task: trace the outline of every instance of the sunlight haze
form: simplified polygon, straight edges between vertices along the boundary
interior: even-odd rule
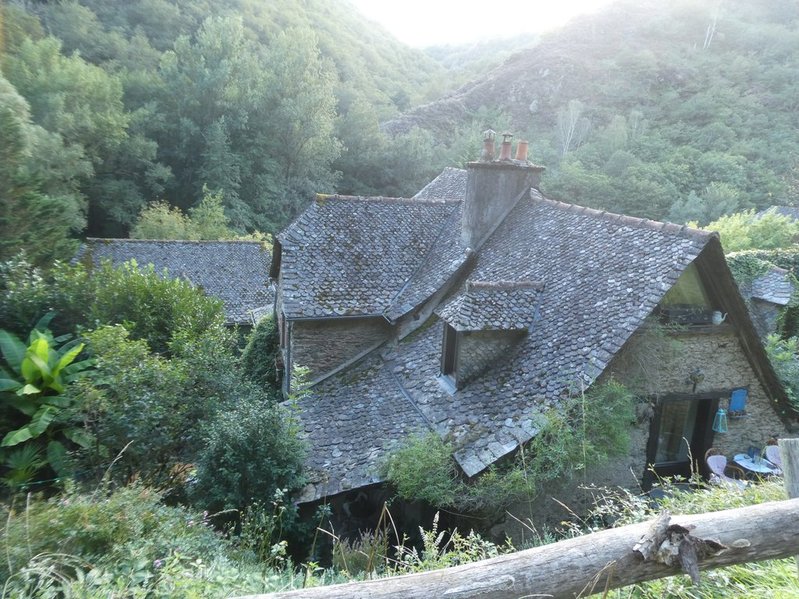
[[[555,2],[532,1],[528,2],[464,2],[460,0],[406,0],[402,3],[383,0],[350,0],[367,17],[381,24],[402,42],[415,47],[466,43],[479,40],[513,36],[523,33],[540,33],[563,25],[576,15],[593,12],[606,5],[610,4],[612,0],[562,0]]]

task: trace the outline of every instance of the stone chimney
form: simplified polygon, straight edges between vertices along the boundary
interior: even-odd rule
[[[463,211],[461,236],[465,245],[476,251],[504,219],[520,199],[528,195],[531,187],[538,187],[541,173],[545,167],[532,164],[527,159],[527,141],[519,141],[515,159],[511,159],[511,133],[504,133],[499,159],[494,160],[494,132],[489,130],[484,133],[484,147],[479,161],[467,163],[468,179]]]

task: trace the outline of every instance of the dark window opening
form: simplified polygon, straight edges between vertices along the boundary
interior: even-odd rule
[[[644,488],[648,489],[657,478],[680,476],[687,479],[694,471],[705,476],[704,454],[713,445],[714,434],[712,428],[713,417],[718,407],[720,394],[698,394],[694,395],[666,396],[658,401],[654,417],[651,424],[647,455],[647,469],[644,475]]]
[[[444,329],[442,358],[441,367],[441,371],[442,375],[451,377],[454,382],[457,364],[457,343],[458,333],[451,325],[445,325]]]

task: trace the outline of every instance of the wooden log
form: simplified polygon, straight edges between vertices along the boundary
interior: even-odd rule
[[[779,443],[785,487],[789,498],[795,498],[799,497],[799,439],[795,438],[789,439],[779,439]],[[799,554],[796,557],[798,572],[799,570]]]
[[[242,599],[391,599],[425,597],[456,599],[516,599],[523,596],[565,599],[677,574],[681,568],[647,560],[633,548],[663,524],[653,521],[612,529],[478,562],[445,569],[367,581],[262,595],[252,595]],[[703,570],[747,562],[789,557],[799,552],[799,498],[704,514],[671,517],[671,523],[689,531],[694,539],[713,539],[728,547],[717,554],[701,558],[697,567]]]

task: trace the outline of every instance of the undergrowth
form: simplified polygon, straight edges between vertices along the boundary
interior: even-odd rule
[[[503,515],[506,509],[515,502],[532,500],[543,485],[555,481],[562,482],[584,474],[588,464],[601,464],[611,456],[625,454],[629,445],[631,424],[634,420],[634,397],[624,386],[613,380],[567,399],[546,413],[536,415],[539,432],[526,449],[522,447],[514,456],[497,465],[492,465],[474,479],[467,481],[460,476],[452,455],[456,447],[433,432],[410,437],[387,458],[384,471],[387,480],[394,486],[399,497],[408,501],[422,500],[436,507],[484,515],[490,520]]]
[[[730,509],[785,499],[786,493],[781,479],[751,485],[742,491],[735,488],[711,487],[699,480],[693,479],[694,489],[685,491],[664,482],[662,486],[664,497],[655,504],[647,496],[639,496],[623,490],[596,490],[594,510],[571,526],[570,534],[583,534],[608,526],[622,526],[650,519],[665,509],[673,514],[697,514]],[[665,597],[683,599],[735,599],[768,597],[788,599],[799,596],[799,581],[796,574],[796,561],[792,558],[736,565],[702,572],[700,586],[693,586],[688,575],[679,575],[630,586],[610,592],[607,596],[613,599],[653,599]]]

